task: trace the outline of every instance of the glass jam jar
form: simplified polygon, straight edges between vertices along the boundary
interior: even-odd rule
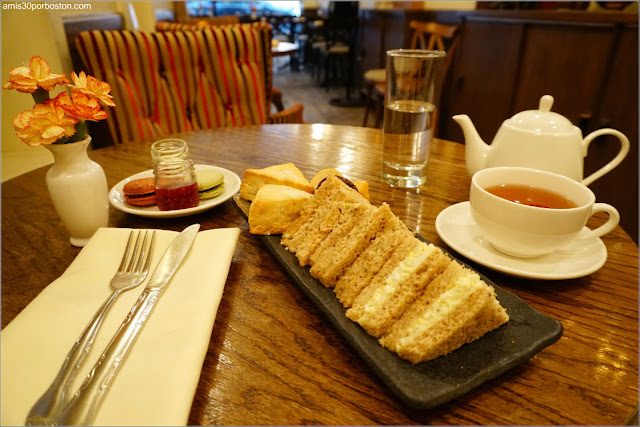
[[[192,160],[188,159],[163,159],[154,163],[154,170],[156,193],[156,200],[158,208],[162,211],[185,209],[198,206],[199,202],[199,195],[196,176]]]
[[[154,164],[158,161],[170,159],[188,159],[188,146],[185,140],[171,138],[155,141],[151,147],[151,152],[152,164]]]

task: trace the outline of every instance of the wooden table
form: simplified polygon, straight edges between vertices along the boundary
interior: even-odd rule
[[[272,47],[272,53],[273,57],[285,56],[294,54],[299,49],[298,45],[294,43],[288,42],[279,41],[277,45]]]
[[[295,43],[280,41],[276,46],[272,46],[272,56],[275,57],[289,56],[291,71],[298,71],[299,67],[298,61],[296,55],[299,49],[299,45]]]
[[[470,263],[499,286],[519,296],[537,310],[562,322],[564,336],[528,361],[458,399],[430,411],[417,411],[401,406],[276,263],[230,202],[194,216],[171,219],[150,219],[110,210],[111,227],[151,227],[178,230],[198,221],[204,230],[216,227],[241,227],[241,236],[232,263],[188,424],[346,424],[619,424],[627,422],[638,406],[638,248],[620,227],[603,238],[610,254],[605,266],[586,278],[560,281],[537,281],[510,277]],[[335,167],[352,179],[369,180],[372,203],[388,202],[393,211],[426,238],[446,248],[433,227],[437,214],[447,206],[467,200],[470,181],[464,166],[464,145],[438,140],[433,142],[428,181],[418,192],[390,188],[379,180],[381,157],[380,130],[316,124],[312,125],[275,125],[193,132],[185,135],[194,162],[219,165],[242,176],[246,168],[257,168],[292,161],[310,178],[322,168]],[[45,185],[45,167],[2,183],[2,327],[12,320],[45,286],[61,275],[80,250],[69,245],[67,235],[52,206]],[[133,174],[149,168],[149,142],[108,147],[90,152],[90,156],[104,167],[110,186]]]

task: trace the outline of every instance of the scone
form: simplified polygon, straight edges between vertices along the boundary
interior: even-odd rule
[[[309,193],[313,193],[314,189],[298,168],[292,163],[271,166],[263,169],[248,169],[245,171],[244,178],[241,183],[240,192],[240,197],[249,201],[253,201],[259,189],[265,184],[284,185],[290,187]]]
[[[312,195],[306,192],[290,187],[282,185],[264,184],[259,189],[250,207],[248,221],[250,228],[250,232],[254,234],[281,234],[293,220],[299,216],[301,211],[308,202]]]

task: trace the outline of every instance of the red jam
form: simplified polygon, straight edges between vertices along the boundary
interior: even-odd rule
[[[185,209],[198,206],[199,202],[199,195],[197,183],[186,186],[177,188],[169,189],[156,188],[156,194],[157,206],[162,211]]]

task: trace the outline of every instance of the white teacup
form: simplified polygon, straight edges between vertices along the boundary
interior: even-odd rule
[[[591,231],[586,238],[597,238],[612,231],[619,222],[619,213],[613,206],[602,203],[595,203],[595,196],[589,188],[578,182],[559,174],[534,169],[518,167],[497,167],[482,170],[473,175],[470,193],[470,203],[472,215],[487,241],[499,251],[512,256],[523,258],[531,258],[550,253],[566,245],[578,235],[586,224],[588,219],[597,212],[606,212],[610,217],[605,224]],[[537,207],[514,202],[490,193],[485,189],[499,185],[529,186],[550,191],[568,199],[574,203],[576,207],[564,208],[553,208]]]

